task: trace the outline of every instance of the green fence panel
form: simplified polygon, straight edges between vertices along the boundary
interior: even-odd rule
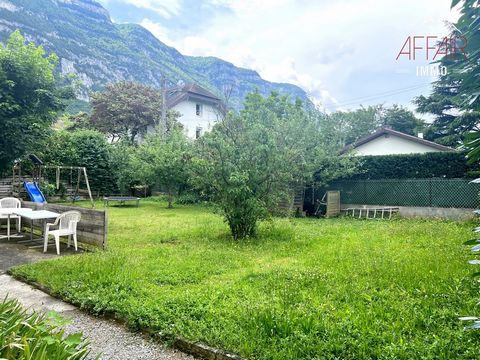
[[[396,179],[374,180],[358,180],[340,181],[332,183],[327,190],[341,190],[341,203],[346,204],[382,205],[391,206],[436,207],[471,208],[476,208],[480,206],[479,196],[480,188],[480,184],[474,184],[470,183],[471,179],[456,179],[431,178],[427,179]]]

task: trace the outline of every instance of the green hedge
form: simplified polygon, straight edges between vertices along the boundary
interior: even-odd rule
[[[466,164],[465,153],[461,152],[433,152],[422,154],[393,155],[377,156],[365,156],[361,158],[362,162],[358,173],[348,179],[404,179],[427,178],[458,178],[473,177],[477,175],[478,165],[472,166]]]

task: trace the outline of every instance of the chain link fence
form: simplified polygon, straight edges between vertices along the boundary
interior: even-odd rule
[[[356,180],[340,181],[332,183],[326,190],[340,190],[341,194],[341,204],[348,204],[377,205],[394,206],[429,207],[456,208],[476,208],[480,206],[479,196],[480,188],[480,184],[470,183],[471,179],[456,179],[428,178],[426,179],[396,179],[374,180]]]

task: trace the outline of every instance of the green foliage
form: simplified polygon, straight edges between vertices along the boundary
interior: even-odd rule
[[[54,73],[59,58],[54,54],[46,55],[42,47],[38,47],[31,43],[25,44],[25,38],[17,31],[12,33],[7,43],[0,45],[0,124],[1,128],[0,137],[0,172],[11,166],[12,161],[22,156],[33,148],[35,143],[47,135],[51,125],[54,121],[58,112],[64,108],[64,99],[72,95],[70,88],[59,88]]]
[[[370,106],[366,107],[361,106],[360,108],[353,111],[338,111],[327,116],[327,121],[331,122],[330,127],[334,129],[342,146],[348,145],[365,136],[370,134],[380,126],[388,126],[394,130],[413,135],[423,128],[423,121],[419,119],[410,111],[404,107],[394,104],[392,107],[386,108],[382,105]]]
[[[252,93],[246,99],[243,110],[238,114],[231,113],[214,127],[212,132],[205,135],[198,143],[198,156],[195,160],[196,173],[192,180],[217,204],[230,228],[234,239],[241,239],[255,235],[258,220],[267,218],[278,206],[282,201],[289,201],[293,190],[312,180],[313,174],[318,168],[323,167],[322,173],[325,177],[330,176],[328,165],[334,156],[336,164],[344,164],[342,174],[349,172],[353,168],[349,158],[337,158],[334,147],[323,138],[319,118],[324,116],[315,111],[306,112],[300,102],[293,104],[285,97],[273,93],[265,99],[258,93]]]
[[[120,192],[121,194],[130,195],[132,194],[132,188],[137,185],[145,185],[146,178],[140,173],[142,164],[138,162],[136,155],[136,148],[126,141],[120,141],[110,146],[109,151],[112,163],[112,168],[115,174],[116,187]]]
[[[162,111],[162,97],[160,92],[148,86],[137,83],[129,82],[126,81],[107,85],[105,91],[92,94],[91,98],[91,102],[93,110],[90,119],[91,125],[96,129],[106,134],[111,138],[112,142],[121,139],[125,139],[129,140],[131,144],[136,144],[137,136],[146,134],[148,127],[153,127],[161,123]]]
[[[66,102],[66,107],[64,111],[67,114],[75,115],[81,113],[90,113],[92,109],[90,104],[89,102],[77,99],[71,99],[67,101]]]
[[[478,312],[478,287],[470,277],[471,270],[464,263],[472,257],[461,248],[459,240],[471,236],[471,223],[436,220],[402,219],[387,221],[369,221],[345,218],[331,219],[307,219],[278,218],[259,223],[257,239],[240,242],[232,241],[223,219],[202,206],[177,206],[175,211],[166,210],[166,204],[144,199],[139,208],[109,208],[109,251],[63,257],[13,268],[15,274],[39,282],[63,297],[93,313],[114,313],[124,318],[133,329],[149,329],[170,338],[179,337],[238,353],[245,359],[442,359],[478,359],[479,332],[463,331],[456,317]]]
[[[431,114],[435,116],[434,122],[425,128],[424,138],[428,140],[437,142],[444,145],[456,147],[462,142],[464,127],[455,120],[456,118],[455,112],[458,107],[458,101],[455,97],[456,89],[450,85],[446,84],[447,80],[441,76],[439,81],[433,85],[434,89],[433,93],[427,97],[422,95],[416,98],[413,102],[417,107],[417,111],[424,114]]]
[[[4,299],[0,304],[0,358],[4,359],[27,360],[48,360],[52,359],[59,360],[77,360],[86,359],[88,354],[87,343],[82,337],[82,333],[75,333],[67,336],[63,329],[65,322],[58,314],[51,312],[46,315],[40,315],[36,313],[30,313],[21,307],[16,300]]]
[[[382,106],[378,105],[376,106],[362,107],[354,111],[339,111],[331,114],[327,117],[331,123],[335,128],[335,132],[339,134],[342,146],[350,144],[362,137],[371,133],[381,125],[380,117],[379,114],[382,109]]]
[[[469,260],[468,263],[477,267],[477,271],[472,274],[472,281],[476,282],[478,287],[478,278],[480,277],[480,273],[478,270],[478,265],[480,265],[480,259],[479,261],[478,256],[480,249],[480,239],[475,238],[466,241],[462,244],[469,245],[469,250],[472,255],[476,255],[474,259]],[[458,319],[463,321],[467,321],[467,326],[464,328],[467,330],[476,330],[480,329],[480,318],[475,316],[463,316]],[[478,208],[475,212],[478,217],[479,213]],[[474,232],[478,227],[472,229]]]
[[[160,128],[147,137],[145,142],[140,145],[136,152],[136,160],[138,172],[143,179],[145,184],[152,186],[156,185],[162,190],[166,192],[168,197],[168,207],[171,208],[175,197],[181,189],[185,187],[187,183],[190,168],[191,150],[191,143],[189,142],[181,129],[175,129],[167,134],[163,134]]]
[[[358,173],[350,177],[350,179],[393,179],[426,178],[440,177],[445,178],[462,178],[474,175],[470,173],[478,169],[475,167],[467,165],[466,157],[464,152],[429,152],[431,153],[419,154],[391,155],[377,156],[364,156],[359,158],[361,164],[358,169]]]
[[[479,4],[478,0],[469,0],[457,1],[452,1],[452,7],[460,3],[460,17],[452,27],[450,37],[458,37],[456,47],[449,46],[449,53],[455,49],[457,53],[445,55],[438,63],[447,68],[447,74],[440,76],[439,80],[434,83],[433,93],[427,97],[421,96],[415,100],[419,112],[435,114],[435,120],[426,133],[428,139],[436,139],[441,143],[453,146],[458,146],[464,144],[464,136],[475,131],[479,131],[480,115],[480,84],[478,80],[480,73],[480,33],[479,28],[480,14],[478,10]],[[465,46],[466,40],[466,58],[460,49]],[[468,148],[473,148],[478,144],[466,144]],[[472,161],[480,159],[474,157]]]
[[[382,113],[382,125],[388,126],[394,130],[399,131],[406,134],[415,135],[422,130],[424,126],[424,122],[416,117],[413,112],[402,106],[394,104],[392,107],[384,109]]]
[[[44,144],[44,148],[38,154],[45,164],[51,165],[68,166],[77,166],[86,167],[89,180],[92,191],[104,194],[115,192],[116,187],[115,180],[115,169],[111,155],[110,146],[107,142],[103,134],[93,130],[79,130],[73,131],[61,130],[53,133]],[[76,186],[77,176],[77,171],[62,170],[64,182],[73,182],[73,186]],[[55,170],[47,170],[46,174],[52,184],[55,182]]]
[[[70,115],[68,114],[63,116],[62,119],[64,124],[64,128],[69,129],[67,130],[88,129],[95,130],[95,127],[91,122],[90,114],[89,114],[85,112],[80,112],[74,115]]]
[[[461,33],[468,41],[467,49],[468,53],[468,58],[454,64],[453,68],[456,75],[456,80],[459,85],[458,90],[459,96],[462,100],[461,106],[462,112],[458,119],[469,131],[464,131],[465,137],[465,145],[470,150],[468,157],[470,163],[479,162],[480,158],[480,84],[479,80],[480,74],[480,14],[478,10],[480,5],[479,0],[464,0],[461,10],[461,16],[457,23]],[[456,2],[452,2],[453,7]]]

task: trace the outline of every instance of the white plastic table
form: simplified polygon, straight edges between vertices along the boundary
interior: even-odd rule
[[[30,232],[30,240],[22,241],[20,242],[30,242],[34,241],[33,236],[33,220],[42,220],[43,224],[42,229],[42,235],[45,230],[45,221],[48,219],[57,218],[60,214],[51,211],[45,210],[41,210],[27,211],[27,209],[15,209],[18,210],[13,213],[22,217],[30,220],[31,229]],[[34,240],[37,240],[44,238],[39,238]]]
[[[31,212],[33,210],[29,208],[0,208],[0,215],[7,215],[7,235],[0,235],[0,239],[5,238],[7,238],[9,241],[11,237],[10,230],[10,223],[11,215],[16,215],[16,212],[20,210],[27,212]]]

